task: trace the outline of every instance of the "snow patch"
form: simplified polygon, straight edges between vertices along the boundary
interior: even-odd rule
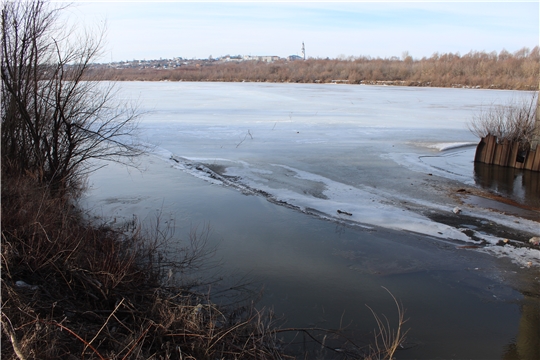
[[[477,143],[473,142],[457,142],[453,143],[438,143],[427,145],[428,149],[429,148],[435,149],[442,152],[443,151],[444,151],[466,147],[478,146],[477,145]]]
[[[168,161],[177,169],[187,172],[212,184],[230,186],[248,194],[257,194],[265,196],[269,201],[290,206],[299,210],[328,220],[353,224],[367,228],[379,227],[422,234],[442,240],[458,241],[479,244],[465,233],[464,229],[460,229],[441,223],[436,222],[419,213],[400,206],[401,200],[414,207],[452,213],[452,206],[386,193],[378,189],[365,186],[353,186],[335,181],[325,177],[281,164],[269,164],[274,170],[256,168],[244,161],[233,161],[225,159],[192,158],[176,156],[161,150],[160,157],[165,158],[169,155]],[[540,265],[540,251],[533,249],[523,249],[505,246],[503,252],[496,244],[503,239],[475,231],[474,236],[491,244],[478,250],[498,256],[506,256],[523,266]],[[492,212],[487,210],[463,206],[460,214],[481,218],[512,228],[533,232],[539,227],[537,222],[519,218],[519,225],[516,217]],[[228,163],[224,175],[219,175],[202,163],[218,161]],[[309,185],[316,186],[321,190],[319,195],[314,191],[309,191]],[[293,186],[298,180],[302,186]]]

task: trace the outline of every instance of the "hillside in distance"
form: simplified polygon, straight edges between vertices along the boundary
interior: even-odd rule
[[[169,60],[155,61],[139,61],[93,65],[91,76],[104,80],[131,81],[192,81],[245,82],[338,83],[413,86],[453,87],[524,90],[538,90],[540,76],[540,48],[537,46],[532,49],[524,48],[513,53],[504,50],[497,52],[472,51],[464,55],[449,53],[440,54],[436,53],[429,57],[414,59],[406,53],[401,58],[395,57],[388,58],[354,57],[343,59],[329,59],[311,58],[304,60],[293,60],[281,59],[269,62],[248,60],[228,61],[211,59],[176,61],[172,67]]]

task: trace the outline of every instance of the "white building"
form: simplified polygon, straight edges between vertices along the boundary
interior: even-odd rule
[[[280,57],[278,56],[258,56],[244,55],[243,59],[246,61],[257,61],[268,62],[272,62],[280,60]]]

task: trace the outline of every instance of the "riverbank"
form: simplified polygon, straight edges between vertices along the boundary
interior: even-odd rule
[[[537,229],[537,222],[479,207],[462,204],[460,189],[485,189],[519,201],[538,198],[535,187],[526,186],[529,176],[515,171],[500,178],[474,168],[474,144],[479,140],[466,129],[467,120],[485,104],[500,103],[520,93],[508,91],[316,84],[145,82],[120,82],[125,96],[139,98],[143,110],[153,109],[139,126],[156,147],[157,157],[148,158],[145,172],[130,172],[113,166],[93,175],[87,205],[99,214],[113,215],[119,221],[137,216],[152,219],[157,209],[167,215],[182,239],[196,225],[209,224],[212,231],[209,241],[216,246],[224,288],[233,287],[240,275],[251,277],[264,292],[259,306],[268,306],[287,319],[287,326],[340,328],[340,318],[355,337],[366,339],[376,326],[366,304],[394,319],[395,306],[382,286],[387,287],[404,305],[410,318],[407,350],[399,353],[399,358],[501,358],[515,342],[521,319],[529,324],[534,314],[524,310],[530,294],[538,294],[537,267],[511,260],[512,247],[495,245],[500,239],[492,224],[500,224],[512,229]],[[445,224],[428,218],[435,213],[456,220],[456,224]],[[539,337],[533,325],[521,336]],[[475,229],[476,223],[459,223],[471,216],[483,227]],[[491,240],[489,245],[472,239],[469,234]],[[502,249],[501,254],[483,253],[488,249]],[[452,212],[456,206],[463,210],[459,215]],[[433,322],[446,326],[434,329]]]
[[[12,178],[4,174],[2,181],[2,358],[23,360],[28,358],[53,359],[77,357],[107,359],[146,359],[151,357],[212,359],[216,357],[254,358],[267,359],[282,358],[283,351],[278,345],[273,317],[262,309],[255,310],[249,298],[236,297],[238,302],[215,304],[207,293],[209,284],[191,276],[210,264],[211,249],[205,247],[205,232],[193,233],[185,245],[171,244],[169,228],[155,223],[145,231],[136,220],[117,226],[109,226],[100,219],[89,222],[79,207],[73,206],[76,198],[52,196],[49,188],[29,177]]]
[[[414,59],[410,56],[403,58],[394,57],[390,58],[352,57],[345,59],[311,59],[291,61],[285,59],[269,62],[238,59],[231,61],[221,61],[213,59],[189,60],[185,59],[139,60],[106,64],[94,64],[89,77],[106,80],[127,81],[180,81],[235,82],[349,84],[440,87],[459,88],[525,90],[538,91],[538,80],[537,75],[540,70],[540,49],[537,45],[534,49],[524,48],[512,54],[503,49],[499,54],[473,51],[463,55],[450,53],[443,54],[435,53],[430,58]]]

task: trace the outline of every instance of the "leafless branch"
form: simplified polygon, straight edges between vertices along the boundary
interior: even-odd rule
[[[2,65],[1,70],[2,86],[2,170],[35,174],[41,181],[52,185],[53,189],[64,190],[81,181],[83,176],[93,169],[91,159],[102,159],[127,163],[148,149],[137,137],[137,123],[140,113],[136,105],[121,102],[117,100],[114,83],[101,83],[90,73],[90,65],[100,56],[104,38],[104,29],[77,31],[66,31],[65,25],[59,21],[59,13],[65,7],[53,7],[46,0],[21,1],[6,1],[2,2]]]

